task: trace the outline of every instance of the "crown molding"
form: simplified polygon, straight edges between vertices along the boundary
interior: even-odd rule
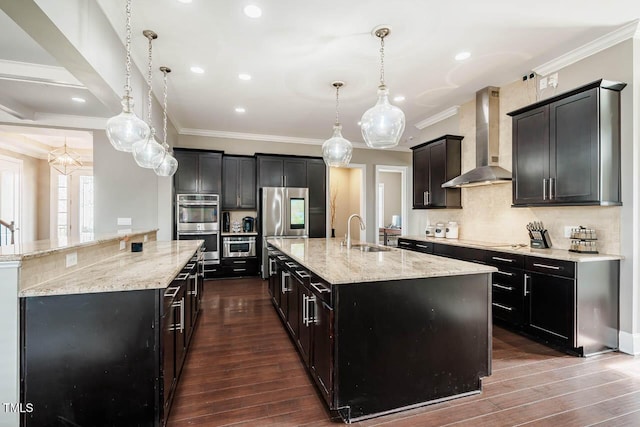
[[[533,68],[533,71],[542,76],[544,76],[577,62],[630,38],[640,38],[640,28],[639,24],[640,20],[636,20],[625,25],[586,44],[556,58],[552,60]]]
[[[201,136],[217,138],[221,138],[245,140],[255,141],[272,142],[313,145],[321,145],[326,141],[321,139],[294,137],[278,135],[274,135],[247,133],[224,131],[208,130],[204,129],[182,128],[178,130],[179,135]],[[372,149],[363,142],[352,142],[352,147],[360,149]],[[385,150],[389,151],[410,151],[409,147],[399,146]]]
[[[7,80],[65,87],[86,89],[85,86],[63,67],[14,61],[0,59],[0,79]]]
[[[105,130],[107,119],[108,118],[71,115],[44,113],[40,113],[36,112],[34,116],[33,120],[21,120],[8,114],[0,115],[0,123],[9,124],[18,124],[24,126],[45,126],[75,129],[98,130]]]
[[[453,116],[459,113],[459,107],[460,106],[456,105],[429,117],[413,125],[417,128],[421,130],[433,125],[434,124]]]

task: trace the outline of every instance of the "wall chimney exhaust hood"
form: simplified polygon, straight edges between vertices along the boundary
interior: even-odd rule
[[[458,188],[505,183],[509,183],[512,179],[512,173],[499,166],[498,167],[499,157],[499,87],[486,87],[476,93],[476,168],[469,171],[443,184],[442,188]]]

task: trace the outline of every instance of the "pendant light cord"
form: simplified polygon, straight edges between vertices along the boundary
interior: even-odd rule
[[[384,87],[384,36],[383,36],[381,37],[380,38],[381,42],[380,55],[381,64],[380,77],[380,85]]]
[[[163,68],[162,71],[164,75],[164,88],[163,95],[164,99],[163,104],[163,145],[168,153],[169,152],[168,148],[167,139],[167,102],[168,94],[167,85],[168,87],[167,80],[167,76],[168,70],[165,68]]]
[[[340,125],[339,118],[339,92],[340,86],[338,85],[336,85],[336,126]]]
[[[130,96],[131,88],[130,84],[131,82],[131,0],[127,0],[126,7],[126,36],[125,40],[126,54],[126,67],[125,88],[124,86],[127,112],[131,111],[130,105],[131,95]]]
[[[148,51],[148,76],[147,80],[148,86],[148,116],[147,123],[151,129],[152,133],[154,130],[152,124],[152,44],[153,36],[147,36],[149,42]]]

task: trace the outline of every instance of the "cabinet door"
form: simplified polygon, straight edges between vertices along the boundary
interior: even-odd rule
[[[303,159],[283,158],[283,166],[284,186],[289,187],[308,187],[307,178],[307,161]]]
[[[239,207],[243,209],[256,209],[256,162],[254,158],[242,158],[239,160],[238,175],[237,181],[238,183],[238,190],[240,203]]]
[[[599,200],[599,193],[598,178],[600,174],[599,168],[598,113],[598,89],[594,88],[550,104],[550,150],[551,154],[550,173],[550,197],[553,202],[586,202]]]
[[[217,153],[199,154],[199,166],[198,170],[199,182],[199,193],[219,194],[221,190],[222,160],[221,154]]]
[[[307,161],[306,171],[307,177],[307,185],[309,189],[309,209],[315,209],[326,210],[326,167],[324,161],[320,159],[317,160],[311,159]]]
[[[312,337],[313,341],[313,347],[311,363],[311,369],[319,385],[324,398],[328,404],[331,404],[331,391],[333,387],[332,377],[333,355],[333,311],[327,304],[322,301],[318,301],[315,305],[315,320]]]
[[[574,321],[574,280],[566,278],[531,272],[526,272],[526,284],[529,302],[529,325],[538,336],[540,333],[549,338],[572,346],[574,335],[573,329]]]
[[[300,291],[303,286],[299,279],[293,275],[291,276],[290,285],[289,299],[287,318],[287,324],[295,340],[299,333],[300,301],[301,297],[299,295]]]
[[[258,157],[258,187],[278,187],[283,186],[283,159],[275,157]]]
[[[164,410],[165,417],[168,412],[170,404],[170,398],[174,388],[176,379],[175,370],[175,332],[173,327],[175,322],[173,313],[173,309],[170,309],[162,318],[162,359],[163,396]]]
[[[549,156],[549,106],[544,106],[513,117],[513,201],[513,205],[548,202]]]
[[[305,286],[301,286],[298,294],[300,311],[299,320],[298,346],[302,357],[306,365],[309,366],[311,341],[311,331],[309,323],[307,321],[309,314],[309,309],[311,306],[312,301],[309,300],[313,295]]]
[[[198,189],[198,153],[186,152],[176,150],[174,153],[179,165],[174,178],[175,192],[178,194],[188,194],[197,193]]]
[[[429,174],[429,167],[430,151],[427,145],[413,151],[413,187],[414,191],[413,204],[413,208],[424,208],[427,204],[427,196],[426,192],[429,191],[429,182],[428,178]]]
[[[428,205],[431,207],[447,207],[446,190],[441,187],[442,184],[447,181],[446,172],[446,148],[445,141],[430,144],[429,175],[429,184]]]
[[[223,157],[222,180],[223,185],[222,198],[222,209],[234,209],[238,207],[238,188],[239,166],[239,158],[235,157],[225,156]]]

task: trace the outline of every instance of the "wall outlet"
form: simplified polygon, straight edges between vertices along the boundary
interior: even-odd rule
[[[148,235],[145,234],[143,237],[143,242],[147,242],[148,240]]]
[[[77,265],[78,260],[77,256],[77,252],[73,252],[66,255],[66,268],[68,268]]]
[[[117,220],[117,225],[120,226],[132,225],[132,220],[131,218],[123,217],[118,217]]]
[[[548,80],[547,77],[546,77],[539,79],[539,90],[543,90],[547,88],[548,84]]]
[[[124,240],[120,240],[119,245],[119,250],[124,250],[126,248],[126,244]]]
[[[569,238],[571,237],[571,233],[572,229],[579,228],[579,226],[564,226],[564,236],[565,238]]]
[[[548,78],[548,85],[554,88],[556,88],[558,85],[558,73],[552,73]]]

